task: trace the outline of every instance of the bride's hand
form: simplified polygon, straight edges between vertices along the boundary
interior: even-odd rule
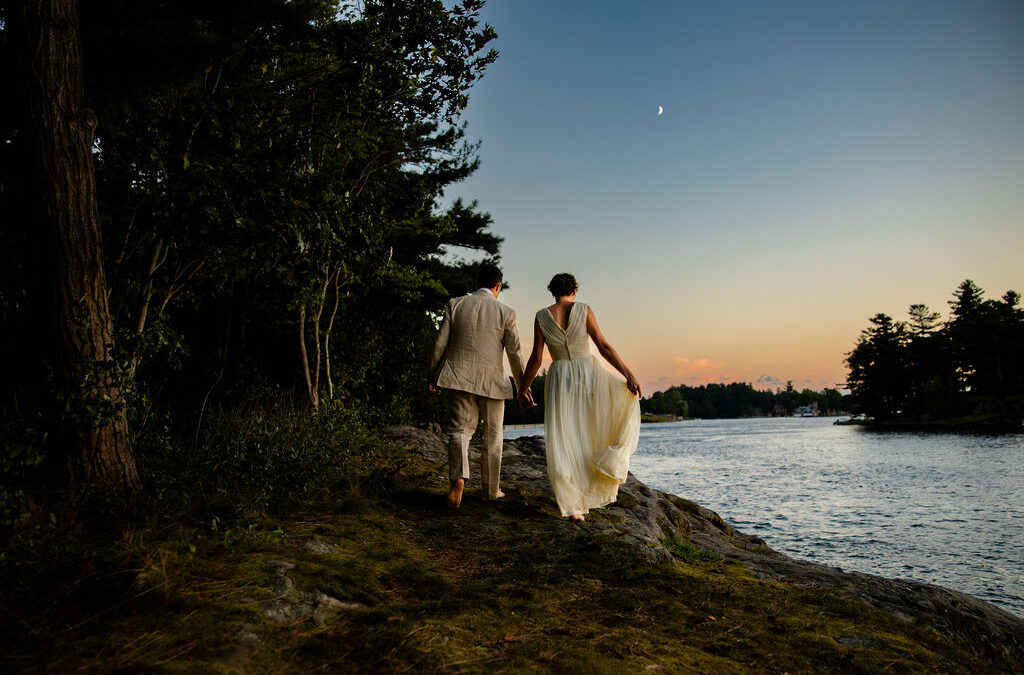
[[[639,397],[642,397],[641,387],[639,381],[630,373],[626,379],[626,385],[630,392]]]
[[[526,391],[520,392],[517,398],[520,408],[529,408],[537,406],[533,399],[531,391]]]

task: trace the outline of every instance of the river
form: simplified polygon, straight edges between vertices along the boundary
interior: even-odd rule
[[[646,485],[696,501],[720,514],[735,528],[762,537],[771,547],[792,556],[846,569],[937,584],[966,592],[1024,617],[1024,435],[935,434],[911,432],[875,432],[852,426],[835,426],[832,418],[769,418],[730,420],[698,420],[642,426],[639,448],[630,468]],[[506,438],[543,432],[543,428],[505,430]]]

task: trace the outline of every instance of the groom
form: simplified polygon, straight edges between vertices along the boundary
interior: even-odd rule
[[[504,278],[499,267],[487,264],[479,269],[476,292],[448,301],[432,355],[429,388],[435,394],[441,389],[450,390],[450,413],[447,427],[450,488],[447,501],[452,508],[460,507],[465,482],[470,478],[468,450],[470,440],[476,429],[478,418],[482,416],[484,441],[481,456],[481,479],[485,498],[497,499],[505,495],[499,490],[502,443],[502,429],[505,400],[513,398],[513,389],[504,372],[502,351],[506,352],[517,388],[522,383],[524,369],[514,310],[497,300]]]

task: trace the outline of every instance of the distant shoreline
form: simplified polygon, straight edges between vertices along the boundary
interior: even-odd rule
[[[859,426],[872,431],[913,431],[939,433],[989,433],[993,434],[1024,433],[1024,417],[1001,415],[976,415],[968,417],[929,421],[881,421],[861,419],[852,419],[837,421],[836,424],[855,426]]]
[[[686,418],[669,415],[660,415],[649,413],[641,413],[641,423],[648,424],[668,423],[714,419],[721,420],[768,419],[772,418],[787,419],[801,419],[806,417],[825,418],[849,418],[849,413],[833,414],[829,415],[825,414],[810,416],[795,416],[791,415],[735,417],[707,418]],[[515,424],[504,425],[503,430],[512,430],[544,427],[543,421],[535,423]],[[835,424],[854,424],[861,425],[861,422],[840,421]]]

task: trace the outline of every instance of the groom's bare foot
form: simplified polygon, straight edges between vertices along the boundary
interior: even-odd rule
[[[459,478],[453,483],[447,496],[447,500],[449,507],[456,509],[460,508],[465,482],[464,478]]]
[[[580,523],[584,522],[585,518],[582,514],[573,514],[568,517],[571,522]]]
[[[491,500],[496,500],[505,497],[505,493],[499,489],[495,495],[493,496],[488,496],[487,498]]]

